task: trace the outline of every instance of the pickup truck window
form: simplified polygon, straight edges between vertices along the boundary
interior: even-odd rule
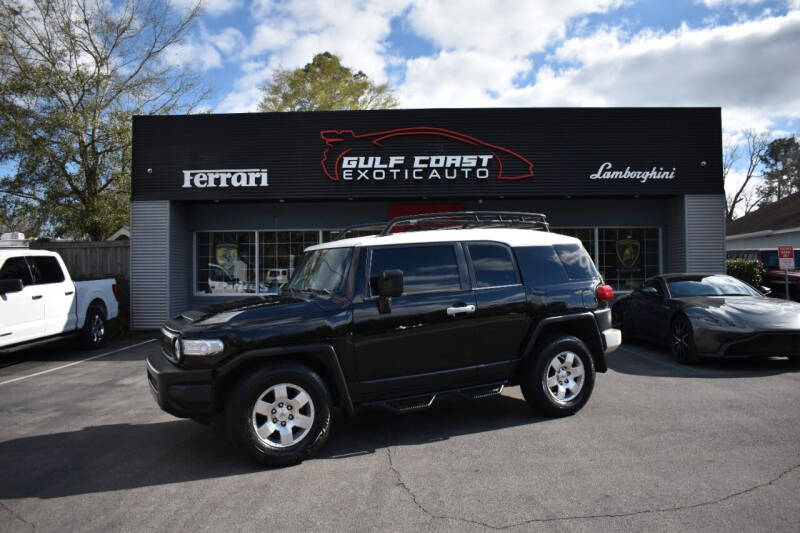
[[[460,290],[461,286],[458,265],[453,245],[430,246],[378,247],[373,249],[370,272],[370,280],[384,270],[402,270],[404,277],[404,294],[418,293],[451,290]]]
[[[27,259],[34,277],[35,285],[43,284],[60,283],[64,281],[65,277],[63,272],[56,258],[51,256],[28,256]]]
[[[27,263],[23,257],[13,257],[6,260],[0,270],[0,279],[21,279],[24,286],[32,285],[33,282],[29,268]]]
[[[490,244],[469,244],[468,249],[472,264],[477,288],[484,288],[519,284],[519,277],[509,249],[505,246]]]

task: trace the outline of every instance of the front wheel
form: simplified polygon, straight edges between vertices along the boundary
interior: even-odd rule
[[[262,368],[247,376],[235,386],[226,408],[226,424],[228,435],[237,448],[256,462],[270,466],[280,466],[298,463],[311,456],[322,447],[329,435],[331,420],[331,399],[328,390],[320,376],[310,369],[298,363],[282,363]]]
[[[679,315],[673,320],[670,330],[670,346],[673,357],[679,362],[683,364],[692,365],[698,363],[698,358],[694,341],[693,329],[688,319],[684,315]]]
[[[534,409],[545,416],[558,417],[572,415],[581,409],[590,398],[594,385],[595,371],[591,355],[585,344],[577,337],[565,335],[558,337],[547,343],[542,351],[523,366],[520,384],[524,398]]]

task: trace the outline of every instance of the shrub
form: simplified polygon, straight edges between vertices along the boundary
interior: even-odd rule
[[[741,280],[751,285],[756,288],[761,288],[764,271],[764,266],[759,260],[739,259],[728,259],[726,262],[726,269],[728,274]]]

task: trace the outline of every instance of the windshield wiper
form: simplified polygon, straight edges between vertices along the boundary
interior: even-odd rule
[[[325,288],[320,289],[310,288],[305,288],[301,289],[292,289],[297,291],[298,292],[308,292],[314,294],[322,294],[330,296],[332,296],[332,292],[329,289]]]

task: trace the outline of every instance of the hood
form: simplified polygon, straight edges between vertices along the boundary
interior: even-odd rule
[[[189,326],[203,329],[223,325],[238,325],[254,320],[262,322],[292,316],[304,315],[312,311],[317,314],[321,309],[314,298],[305,298],[293,295],[281,294],[283,295],[267,295],[250,297],[220,302],[201,308],[187,311],[167,322],[167,327],[179,331]]]
[[[738,327],[761,328],[769,330],[782,329],[795,329],[800,331],[800,303],[772,298],[744,296],[707,296],[703,297],[682,298],[679,300],[688,307],[704,310],[718,318],[724,319],[731,324]]]

